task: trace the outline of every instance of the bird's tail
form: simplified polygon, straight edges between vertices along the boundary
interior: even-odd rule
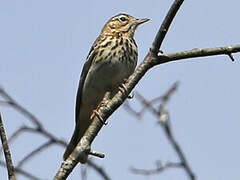
[[[77,125],[74,131],[73,135],[69,143],[70,144],[68,144],[63,156],[63,160],[66,160],[73,151],[77,145],[81,137],[81,135],[78,127]]]

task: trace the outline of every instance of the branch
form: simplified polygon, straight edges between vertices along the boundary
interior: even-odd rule
[[[49,140],[49,141],[43,144],[31,152],[26,156],[18,163],[17,168],[21,168],[25,162],[26,162],[42,151],[50,146],[50,145],[54,144],[54,141]]]
[[[204,57],[208,56],[225,55],[230,56],[232,61],[234,61],[234,59],[232,55],[232,53],[235,53],[240,52],[240,44],[236,44],[236,45],[227,46],[223,47],[212,48],[196,49],[174,53],[163,55],[159,56],[156,60],[156,65],[170,62],[180,60],[192,58]]]
[[[17,130],[9,137],[8,142],[9,144],[21,134],[24,130],[21,128],[20,128]],[[0,149],[0,153],[2,151],[3,147],[1,147]]]
[[[177,163],[169,162],[164,165],[160,165],[155,169],[150,170],[131,168],[132,172],[137,174],[150,175],[162,172],[166,169],[173,168],[183,168],[186,172],[188,176],[191,180],[195,180],[195,176],[188,163],[185,156],[184,155],[183,151],[180,146],[177,142],[175,136],[174,138],[173,133],[170,125],[170,121],[169,114],[166,108],[167,103],[169,102],[170,98],[175,91],[177,90],[179,82],[177,82],[173,84],[163,96],[156,98],[151,101],[146,100],[144,97],[139,94],[137,96],[145,108],[148,108],[158,119],[159,124],[163,127],[164,132],[173,148],[181,162]],[[154,103],[159,100],[162,100],[158,110],[153,107],[153,103]]]
[[[16,102],[3,88],[0,88],[0,95],[6,100],[3,103],[7,104],[13,107],[22,114],[28,118],[26,119],[28,119],[40,129],[42,128],[42,125],[38,119],[31,113],[25,108]]]
[[[28,172],[25,171],[19,168],[15,168],[16,175],[17,174],[21,174],[23,176],[32,180],[41,180],[41,179],[33,175]],[[8,166],[2,161],[0,161],[0,166],[4,167]]]
[[[195,176],[188,163],[183,151],[180,146],[177,142],[176,139],[173,134],[170,124],[170,120],[168,111],[166,110],[166,106],[172,94],[177,90],[178,84],[179,83],[175,83],[165,94],[162,98],[162,102],[160,105],[158,115],[159,113],[159,122],[162,126],[167,137],[170,143],[177,154],[180,160],[180,163],[184,169],[191,180],[195,180]]]
[[[178,11],[184,0],[175,0],[168,12],[158,32],[155,38],[153,44],[152,42],[152,46],[150,50],[153,54],[158,54],[159,51],[162,43],[169,28],[175,16]]]
[[[9,180],[16,180],[15,174],[14,171],[14,167],[12,161],[10,150],[9,148],[7,139],[6,134],[4,129],[3,120],[2,122],[1,112],[0,115],[0,134],[3,148],[6,161],[7,168],[8,172],[8,176]]]
[[[101,173],[101,177],[102,176],[104,180],[110,180],[109,176],[107,175],[103,168],[92,162],[93,161],[88,160],[87,163],[88,161],[88,166],[92,167],[93,168],[99,172],[100,175]]]
[[[10,137],[8,142],[12,141],[11,142],[23,133],[27,132],[40,134],[41,135],[48,139],[48,141],[42,145],[37,148],[27,155],[19,162],[18,167],[15,168],[16,172],[21,174],[31,179],[37,180],[38,178],[23,170],[19,167],[22,166],[24,162],[25,163],[35,155],[46,148],[52,144],[57,144],[62,146],[65,148],[67,144],[66,142],[61,139],[58,138],[44,128],[45,127],[41,124],[39,119],[33,114],[25,108],[22,106],[14,99],[2,88],[0,88],[0,94],[4,99],[6,101],[0,101],[1,104],[8,105],[16,110],[20,113],[22,114],[35,125],[35,127],[23,126],[22,126],[15,131]],[[89,160],[88,163],[90,163],[90,166],[98,172],[104,179],[107,174],[102,168],[100,172],[100,167]],[[103,157],[103,154],[95,152],[96,151],[91,151],[92,154],[96,156]],[[5,164],[0,162],[0,165],[4,166],[8,164]],[[2,148],[1,146],[0,151]]]
[[[161,165],[155,169],[148,170],[144,169],[137,169],[132,167],[130,170],[134,173],[136,174],[147,175],[145,176],[150,175],[156,174],[171,168],[178,168],[182,167],[182,164],[181,163],[177,163],[169,162],[164,165],[159,164]]]

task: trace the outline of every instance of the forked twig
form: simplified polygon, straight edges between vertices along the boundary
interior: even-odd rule
[[[143,105],[143,107],[150,110],[157,118],[159,123],[163,128],[164,132],[177,155],[180,161],[180,162],[177,163],[173,162],[166,163],[165,165],[161,165],[154,169],[147,170],[143,169],[131,168],[132,172],[137,174],[150,175],[158,173],[170,168],[182,168],[186,171],[188,176],[191,180],[195,180],[195,176],[189,165],[185,156],[184,155],[183,151],[180,146],[177,142],[175,136],[174,138],[173,133],[170,125],[170,121],[169,114],[166,108],[166,106],[170,99],[173,93],[177,90],[179,82],[176,82],[169,88],[163,96],[154,99],[161,100],[161,103],[158,109],[154,108],[153,103],[150,102],[157,102],[154,100],[155,101],[150,101],[146,100],[143,96],[138,93],[138,98]]]

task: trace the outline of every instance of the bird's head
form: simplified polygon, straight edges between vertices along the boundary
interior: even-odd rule
[[[127,14],[119,14],[113,17],[107,22],[102,30],[102,34],[107,34],[111,35],[118,34],[120,33],[124,35],[124,36],[133,37],[134,33],[136,29],[139,25],[148,21],[150,19],[143,18],[145,19],[138,19],[134,17]]]

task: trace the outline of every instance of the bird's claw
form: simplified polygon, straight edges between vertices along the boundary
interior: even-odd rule
[[[126,93],[127,89],[124,83],[123,83],[119,86],[119,90],[124,94]]]
[[[125,84],[126,83],[128,79],[126,78],[124,79],[122,84],[120,84],[119,89],[123,94],[126,94],[127,90],[127,88]]]
[[[132,99],[134,97],[134,93],[130,94],[129,94],[127,98],[130,99]]]
[[[106,123],[100,115],[99,113],[96,109],[94,110],[93,111],[93,112],[90,118],[91,119],[92,119],[96,116],[104,125],[107,125],[108,124],[107,120]]]

